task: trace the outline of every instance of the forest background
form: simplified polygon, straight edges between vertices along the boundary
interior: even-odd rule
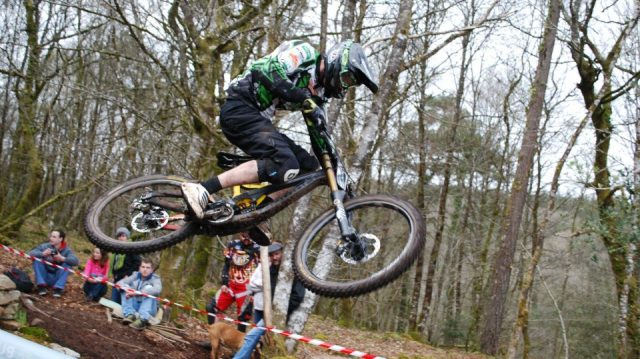
[[[337,318],[342,325],[405,333],[436,345],[454,345],[510,357],[640,357],[637,232],[640,177],[640,38],[638,1],[411,0],[407,1],[327,1],[253,0],[226,1],[96,0],[69,1],[5,0],[0,3],[0,227],[3,242],[19,247],[23,237],[61,227],[81,237],[84,212],[97,194],[127,179],[145,174],[160,173],[202,178],[221,171],[215,166],[215,152],[233,150],[219,130],[217,116],[229,81],[284,40],[304,39],[323,51],[343,38],[362,42],[378,75],[381,90],[373,96],[364,89],[351,90],[345,100],[332,100],[327,111],[333,134],[360,192],[393,193],[411,200],[428,220],[427,249],[414,267],[394,284],[365,296],[340,300],[316,297],[309,293],[290,325],[301,332],[310,311]],[[164,296],[201,306],[219,285],[224,238],[196,238],[157,255],[166,285]],[[286,243],[286,256],[310,213],[328,206],[316,192],[272,221],[276,237]],[[298,113],[279,113],[273,122],[292,137],[308,145],[304,126]],[[290,266],[284,265],[279,281],[275,310],[282,313],[292,275]]]

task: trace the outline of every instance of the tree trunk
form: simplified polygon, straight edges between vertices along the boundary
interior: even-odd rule
[[[471,33],[467,33],[463,38],[462,45],[462,58],[460,68],[460,72],[457,85],[455,101],[455,111],[452,126],[449,131],[447,152],[443,172],[443,185],[442,183],[438,203],[438,210],[434,242],[430,256],[427,275],[424,300],[425,306],[425,319],[430,320],[429,316],[435,309],[436,303],[432,303],[433,293],[433,284],[438,263],[437,263],[443,238],[446,219],[447,204],[447,200],[449,193],[449,186],[451,178],[451,174],[454,158],[454,154],[457,149],[455,145],[457,138],[457,130],[462,118],[462,103],[466,78],[466,72],[470,62],[467,58],[467,52]],[[427,327],[427,340],[430,341],[433,333],[431,327]]]
[[[16,85],[15,91],[18,102],[18,122],[13,141],[14,147],[9,168],[10,175],[15,176],[9,180],[9,195],[5,198],[10,204],[5,208],[11,208],[11,212],[4,223],[14,222],[15,223],[8,231],[18,231],[22,224],[22,220],[14,221],[23,216],[37,205],[37,199],[41,189],[44,172],[41,156],[36,145],[37,127],[38,99],[44,84],[40,82],[41,70],[41,58],[42,47],[39,41],[40,24],[38,4],[30,0],[24,0],[27,42],[26,77]]]
[[[358,183],[366,177],[365,173],[368,171],[370,162],[374,153],[371,150],[379,132],[389,106],[397,88],[397,79],[402,69],[403,61],[403,55],[406,51],[411,20],[413,0],[400,2],[398,13],[398,17],[390,52],[388,57],[389,61],[380,79],[379,90],[375,96],[371,107],[367,113],[363,118],[367,119],[359,137],[359,141],[360,145],[357,150],[354,162],[355,177]]]
[[[471,314],[472,320],[468,330],[466,346],[467,350],[474,349],[479,342],[478,337],[483,304],[482,300],[485,289],[485,277],[488,271],[489,261],[489,250],[497,223],[499,223],[500,214],[502,211],[502,199],[503,187],[506,186],[506,174],[511,173],[509,157],[511,128],[510,109],[510,101],[512,96],[515,92],[522,78],[522,73],[515,79],[510,81],[507,93],[504,97],[502,103],[502,121],[505,126],[505,131],[504,142],[498,168],[500,174],[505,174],[498,176],[495,192],[495,196],[490,207],[482,206],[485,211],[491,211],[491,219],[484,238],[481,243],[475,242],[476,246],[474,252],[479,253],[477,262],[481,270],[474,273],[473,277]],[[483,197],[488,190],[488,178],[485,178],[483,189]]]
[[[638,327],[638,319],[640,312],[637,301],[637,285],[631,285],[630,289],[633,293],[625,294],[627,282],[627,252],[630,248],[619,237],[614,197],[616,189],[611,188],[608,158],[613,126],[611,122],[612,112],[611,101],[630,90],[629,84],[616,89],[612,89],[612,77],[625,42],[632,30],[636,28],[640,19],[640,8],[636,6],[633,13],[626,21],[619,24],[619,34],[607,54],[597,49],[589,37],[591,31],[589,24],[594,10],[590,7],[595,4],[588,2],[574,4],[567,15],[571,28],[571,39],[570,50],[580,76],[578,88],[581,92],[585,106],[591,115],[591,122],[595,131],[594,158],[594,179],[592,185],[596,194],[600,224],[602,229],[600,235],[608,251],[611,267],[614,274],[619,306],[619,322],[617,358],[624,358],[628,356],[640,357],[640,333]],[[600,91],[595,89],[596,83],[601,84]],[[637,282],[637,276],[631,276],[632,281]],[[628,338],[633,342],[628,346]],[[581,4],[586,9],[580,9]]]
[[[532,95],[529,101],[526,116],[526,127],[520,150],[516,172],[505,214],[506,219],[501,233],[503,240],[495,257],[492,276],[489,282],[490,288],[490,299],[487,304],[483,332],[481,338],[481,347],[483,352],[494,356],[498,350],[507,294],[515,250],[526,194],[526,188],[533,162],[533,157],[538,147],[538,130],[551,63],[561,4],[558,0],[550,0],[542,43],[539,48],[537,67],[531,91]]]
[[[418,208],[424,217],[426,208],[425,187],[427,186],[426,177],[427,136],[426,137],[427,114],[426,108],[428,97],[426,91],[421,91],[419,108],[416,109],[418,113],[418,186],[416,195]],[[422,324],[423,308],[420,301],[421,296],[424,298],[423,289],[423,273],[426,269],[425,267],[424,254],[418,257],[415,267],[416,271],[411,299],[412,310],[411,310],[408,323],[408,331],[413,332],[422,331],[417,325]],[[421,67],[421,83],[425,85],[426,79],[426,61]]]

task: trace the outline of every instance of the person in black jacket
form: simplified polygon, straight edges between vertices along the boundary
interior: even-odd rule
[[[117,282],[130,275],[140,267],[141,261],[141,257],[136,254],[123,254],[115,253],[110,266],[113,279],[113,282]],[[130,236],[130,232],[126,227],[121,227],[116,230],[116,239],[123,241],[127,241]],[[112,288],[111,300],[117,303],[121,303],[121,290],[114,288]]]

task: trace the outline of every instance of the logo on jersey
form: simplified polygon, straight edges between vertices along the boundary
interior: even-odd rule
[[[311,57],[310,51],[303,46],[296,46],[291,48],[286,51],[279,54],[278,58],[280,62],[286,70],[288,72],[292,72],[302,63],[307,59]]]

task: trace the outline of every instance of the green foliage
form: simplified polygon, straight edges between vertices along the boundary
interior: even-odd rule
[[[23,326],[25,326],[28,324],[27,319],[27,312],[21,309],[17,311],[15,319],[18,322]]]
[[[424,343],[426,342],[423,335],[420,332],[416,331],[410,331],[405,334],[408,336],[408,337],[415,341]]]
[[[40,343],[45,343],[51,341],[49,334],[46,329],[38,327],[23,327],[18,331],[27,339]]]

